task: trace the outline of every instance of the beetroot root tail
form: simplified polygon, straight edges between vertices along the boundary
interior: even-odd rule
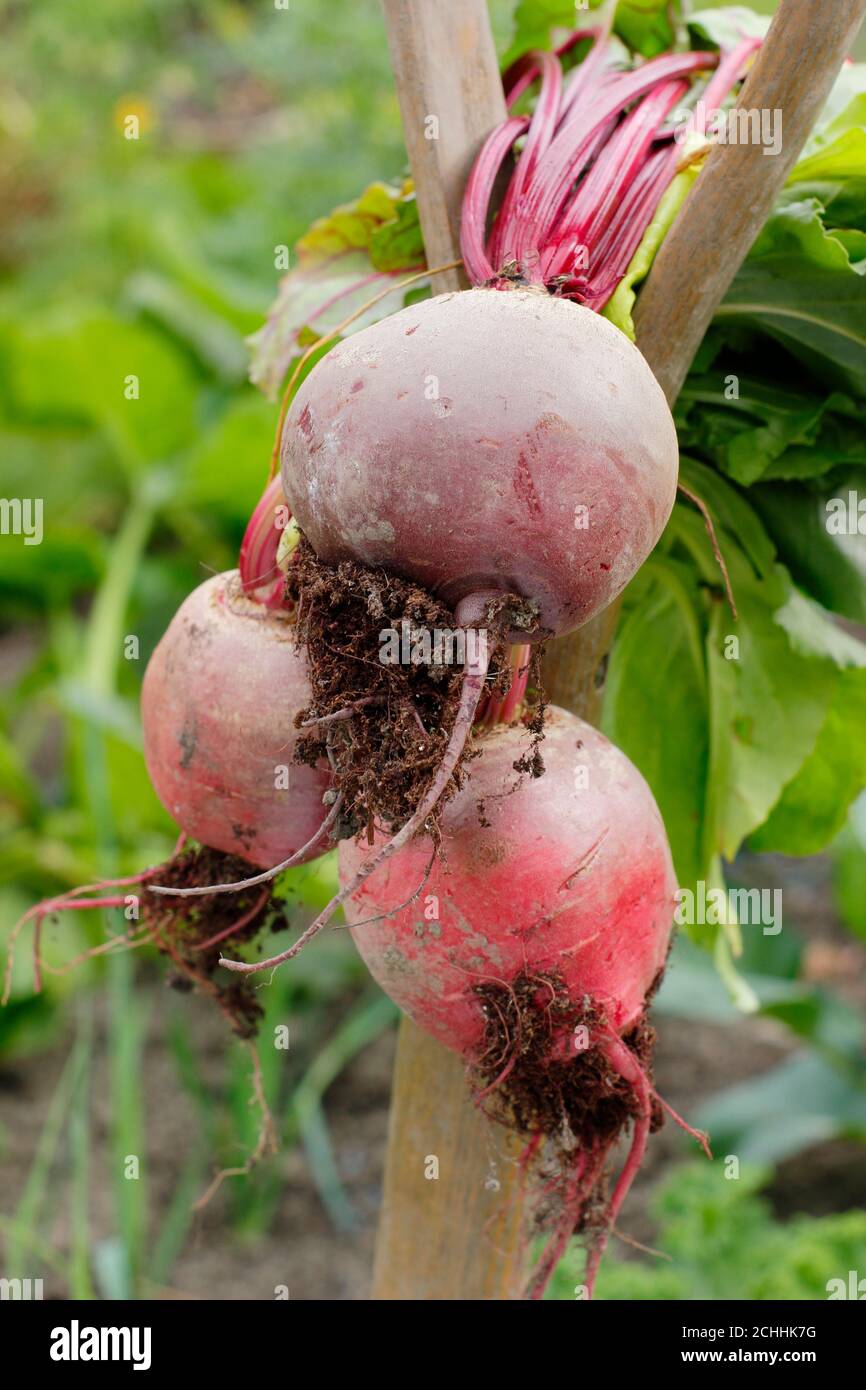
[[[589,1254],[584,1280],[589,1298],[593,1296],[595,1279],[612,1230],[620,1210],[643,1161],[650,1129],[652,1109],[652,1091],[647,1076],[632,1053],[619,1037],[613,1036],[602,1047],[610,1066],[632,1087],[638,1107],[630,1150],[616,1184],[605,1214],[604,1224]]]
[[[700,1145],[708,1159],[712,1160],[712,1154],[707,1133],[693,1127],[666,1101],[654,1090],[653,1097],[667,1114],[672,1118],[677,1125]]]
[[[559,1261],[562,1257],[578,1223],[585,1206],[601,1177],[610,1147],[610,1143],[603,1143],[576,1157],[574,1171],[566,1187],[563,1199],[563,1212],[557,1227],[544,1250],[528,1284],[526,1295],[532,1302],[541,1300]]]
[[[414,812],[388,843],[360,868],[354,879],[334,896],[315,920],[294,944],[285,951],[264,961],[250,963],[222,958],[220,962],[225,968],[239,973],[250,974],[274,968],[294,957],[328,924],[338,908],[362,886],[366,879],[409,842],[423,826],[444,792],[452,775],[458,764],[474,721],[475,714],[486,680],[488,657],[486,642],[478,642],[478,658],[465,668],[459,705],[447,746],[439,766],[424,796]],[[251,884],[262,880],[250,880]]]
[[[286,860],[258,874],[242,880],[218,884],[179,888],[163,885],[149,885],[149,891],[159,895],[180,897],[203,896],[215,894],[243,891],[270,881],[284,871],[302,862],[306,856],[325,836],[335,823],[342,804],[342,797],[338,794],[328,814],[311,839]]]

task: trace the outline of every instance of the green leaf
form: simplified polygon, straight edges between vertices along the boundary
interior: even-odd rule
[[[33,421],[64,419],[91,421],[102,429],[122,465],[133,472],[147,464],[166,459],[189,443],[196,431],[195,409],[196,381],[185,359],[162,336],[138,323],[124,321],[99,309],[63,310],[52,317],[21,325],[14,340],[9,367],[9,393],[16,413]]]
[[[93,589],[101,576],[103,564],[103,545],[90,528],[60,524],[48,514],[44,539],[38,546],[25,545],[20,537],[6,537],[0,549],[0,595],[8,612],[16,603],[56,607],[69,602],[74,595]]]
[[[620,0],[616,13],[614,29],[618,36],[634,51],[647,58],[663,53],[673,46],[682,23],[683,5],[677,0],[670,4],[667,0]]]
[[[689,376],[677,404],[676,415],[681,446],[699,451],[736,482],[748,487],[759,481],[816,477],[841,465],[866,465],[866,443],[860,423],[861,409],[857,402],[838,392],[820,396],[806,389],[799,390],[738,372],[729,357],[716,361],[711,372]]]
[[[742,1161],[734,1170],[727,1155],[742,1157],[739,1149],[715,1145],[723,1157],[711,1162],[694,1161],[678,1165],[651,1198],[650,1213],[659,1231],[652,1243],[666,1258],[649,1253],[624,1259],[613,1242],[599,1272],[595,1298],[603,1300],[699,1300],[708,1301],[825,1300],[840,1278],[847,1289],[849,1270],[858,1269],[866,1235],[866,1214],[860,1210],[820,1217],[796,1216],[783,1222],[775,1220],[770,1202],[759,1194],[772,1177],[770,1167]],[[585,1253],[575,1242],[555,1272],[547,1297],[573,1301],[582,1282]]]
[[[136,310],[149,314],[176,339],[190,349],[202,368],[226,382],[236,383],[245,377],[247,356],[242,337],[224,317],[203,305],[200,300],[164,275],[151,271],[141,271],[132,276],[125,286],[124,300]]]
[[[824,207],[824,225],[831,229],[848,228],[866,229],[866,176],[835,179],[810,180],[791,185],[781,197],[780,206],[784,206],[789,201],[801,201],[805,199],[815,199]]]
[[[776,586],[754,580],[729,546],[727,555],[739,612],[739,621],[733,628],[726,615],[717,617],[709,641],[711,753],[709,779],[715,795],[715,815],[708,817],[707,832],[712,848],[731,860],[746,836],[763,824],[785,788],[813,752],[836,689],[839,675],[829,661],[801,655],[773,616],[778,606]],[[738,639],[737,655],[731,657],[730,635]]]
[[[837,624],[821,607],[794,590],[785,603],[775,614],[775,620],[787,631],[793,649],[802,655],[824,657],[841,669],[866,667],[866,645]]]
[[[812,1144],[841,1136],[866,1138],[866,1077],[861,1075],[858,1083],[812,1053],[802,1053],[753,1079],[731,1088],[703,1105],[693,1119],[712,1134],[717,1153],[736,1153],[743,1162],[776,1162]]]
[[[850,511],[849,490],[858,498],[856,473],[849,477],[843,474],[827,479],[818,490],[792,484],[759,486],[750,489],[750,498],[778,548],[779,556],[800,586],[827,609],[861,623],[866,623],[866,548],[858,531],[859,517]],[[835,504],[847,504],[852,521],[843,533],[828,529],[828,521]]]
[[[849,93],[856,82],[860,89],[832,119],[819,121],[790,176],[790,182],[796,182],[866,176],[866,64],[851,65],[853,72],[843,69],[840,82]]]
[[[376,228],[370,239],[370,257],[375,268],[381,271],[391,271],[406,270],[412,267],[423,266],[425,259],[424,246],[415,194],[411,193],[400,198],[396,204],[393,217]]]
[[[424,267],[424,252],[416,201],[409,179],[400,187],[379,182],[369,185],[359,197],[317,220],[296,245],[298,264],[284,276],[266,324],[247,340],[251,354],[250,379],[272,399],[297,356],[394,282],[394,289],[347,327],[346,334],[360,330],[402,307],[407,300],[399,285],[407,270]]]
[[[682,483],[705,503],[717,528],[721,526],[732,536],[750,562],[758,579],[767,579],[771,577],[776,556],[775,548],[761,520],[750,504],[750,500],[724,480],[717,472],[703,464],[682,454],[680,461],[680,476]],[[727,541],[723,536],[722,545],[727,546]]]
[[[572,0],[519,0],[514,11],[514,31],[511,42],[503,58],[503,68],[508,67],[518,58],[532,49],[548,49],[554,47],[553,34],[554,29],[560,29],[566,32],[573,30],[581,19]],[[590,0],[591,7],[596,9],[601,0]]]
[[[702,644],[701,600],[692,574],[659,559],[652,565],[656,580],[644,600],[630,607],[619,628],[608,675],[603,720],[604,731],[631,758],[651,786],[665,821],[680,884],[691,884],[703,876],[702,829],[708,745],[706,677]]]
[[[356,199],[339,206],[325,216],[317,219],[296,245],[299,262],[306,267],[353,249],[370,249],[376,235],[383,225],[392,223],[397,217],[397,211],[401,203],[411,202],[414,207],[414,196],[410,197],[407,186],[402,188],[381,182],[370,184]]]
[[[823,226],[820,206],[814,198],[780,207],[769,219],[717,313],[716,321],[723,325],[745,322],[775,340],[829,383],[851,393],[866,394],[866,278],[852,262],[843,243]]]
[[[511,43],[503,59],[503,67],[508,66],[530,49],[550,49],[576,28],[588,27],[592,22],[590,11],[600,9],[605,0],[589,0],[589,11],[578,9],[573,0],[519,0],[514,12],[514,32]],[[613,30],[633,51],[644,57],[651,57],[670,49],[682,28],[682,0],[618,0]]]
[[[245,524],[261,492],[273,446],[276,418],[273,405],[247,387],[201,437],[186,459],[177,501],[182,506],[215,510],[221,516]]]

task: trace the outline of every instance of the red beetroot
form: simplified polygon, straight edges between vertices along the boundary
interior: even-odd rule
[[[145,756],[152,783],[164,806],[187,834],[207,845],[264,867],[283,861],[309,842],[327,815],[322,799],[328,785],[327,772],[294,763],[294,715],[311,701],[304,656],[294,647],[292,618],[285,611],[270,609],[245,597],[236,571],[209,578],[185,600],[153,654],[144,677],[142,700]],[[324,852],[321,842],[310,849],[306,859]]]
[[[299,525],[325,564],[351,559],[416,580],[458,612],[458,622],[477,622],[474,595],[489,591],[506,592],[538,605],[534,629],[511,637],[515,641],[535,640],[577,628],[615,599],[654,547],[670,515],[676,492],[678,453],[675,428],[661,389],[639,351],[612,324],[580,306],[534,291],[511,288],[446,294],[403,310],[351,337],[322,359],[298,390],[287,418],[282,447],[284,493]]]
[[[676,882],[664,826],[648,786],[629,760],[595,729],[555,706],[548,711],[542,754],[546,770],[541,778],[524,777],[518,789],[513,763],[529,748],[530,734],[518,725],[483,737],[466,786],[442,811],[443,857],[436,862],[420,898],[392,917],[389,910],[410,898],[422,883],[431,853],[430,841],[419,836],[370,877],[344,906],[350,925],[383,912],[389,916],[353,931],[359,951],[383,988],[412,1019],[448,1046],[470,1056],[483,1040],[485,1021],[471,987],[480,978],[510,979],[529,966],[535,971],[561,970],[572,992],[593,996],[618,1034],[631,1028],[643,1012],[645,996],[665,961],[675,905]],[[340,844],[340,879],[347,882],[374,852],[363,839]],[[439,920],[425,922],[424,905],[430,894],[439,898]]]
[[[649,1071],[652,1035],[646,1020],[647,999],[660,978],[669,946],[676,882],[664,826],[648,786],[629,760],[595,729],[554,707],[546,724],[543,777],[519,779],[513,764],[529,750],[529,732],[517,725],[483,737],[481,757],[473,763],[471,779],[442,812],[443,856],[430,868],[431,843],[417,837],[368,878],[344,905],[358,950],[383,989],[418,1025],[461,1054],[475,1069],[477,1097],[496,1096],[511,1121],[534,1136],[561,1137],[564,1120],[573,1136],[562,1191],[563,1216],[536,1274],[532,1292],[539,1296],[572,1231],[583,1221],[596,1230],[587,1278],[590,1286],[609,1231],[643,1155],[655,1103]],[[631,1152],[610,1201],[598,1216],[605,1158],[629,1118],[634,1124]],[[340,879],[348,884],[376,852],[363,839],[340,844]]]

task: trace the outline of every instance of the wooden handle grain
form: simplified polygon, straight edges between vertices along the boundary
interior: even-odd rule
[[[393,1087],[383,1201],[374,1268],[374,1297],[381,1299],[422,1300],[502,1300],[519,1297],[521,1280],[520,1242],[522,1207],[514,1158],[520,1142],[504,1130],[496,1130],[473,1108],[461,1061],[404,1019],[400,1026]],[[475,155],[488,132],[505,118],[505,105],[485,0],[384,0],[386,23],[407,148],[415,184],[428,264],[439,265],[460,257],[459,233],[462,192]],[[466,284],[461,271],[437,277],[437,293]]]
[[[506,109],[485,0],[383,0],[390,50],[407,149],[415,186],[428,266],[442,265],[460,257],[460,212],[463,191],[477,150],[489,132],[506,117]],[[437,294],[467,284],[459,270],[436,277]]]

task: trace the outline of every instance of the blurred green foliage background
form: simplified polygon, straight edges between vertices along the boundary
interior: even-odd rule
[[[276,408],[247,383],[245,337],[258,329],[275,291],[277,248],[291,246],[313,220],[375,179],[400,175],[405,158],[378,0],[292,0],[287,11],[256,0],[153,0],[130,8],[113,0],[2,1],[0,63],[0,459],[2,496],[44,498],[45,534],[41,546],[0,537],[0,929],[5,933],[34,901],[100,875],[135,872],[169,854],[176,832],[151,791],[142,759],[136,697],[148,655],[186,593],[209,573],[232,567],[245,523],[266,479]],[[165,1282],[189,1232],[190,1205],[217,1156],[255,1145],[246,1054],[231,1049],[228,1081],[220,1097],[202,1083],[184,1009],[174,1015],[169,1042],[181,1082],[201,1113],[201,1143],[179,1161],[174,1197],[155,1220],[147,1215],[147,1185],[112,1177],[112,1237],[95,1247],[87,1218],[92,1141],[86,1120],[97,1024],[108,1037],[111,1171],[143,1146],[146,1121],[139,1084],[149,1004],[135,977],[157,978],[156,965],[127,954],[50,979],[36,998],[25,935],[16,965],[11,1004],[0,1015],[0,1049],[22,1057],[60,1043],[70,1049],[21,1195],[0,1214],[9,1276],[50,1267],[70,1296],[126,1297]],[[301,1014],[303,1040],[287,1063],[262,1048],[266,1087],[285,1143],[304,1142],[325,1208],[338,1228],[352,1224],[331,1151],[320,1101],[339,1070],[394,1020],[392,1007],[368,985],[343,934],[335,933],[317,954],[304,957],[268,992],[268,1021]],[[232,1191],[234,1221],[247,1234],[266,1229],[278,1198],[279,1178],[267,1170]],[[283,890],[298,919],[325,898],[334,867],[326,861],[293,876]],[[48,941],[59,960],[103,939],[106,924],[94,914],[78,914]],[[776,1014],[813,1041],[821,1008],[782,988]],[[689,1297],[687,1275],[637,1273],[620,1297],[641,1296],[647,1278],[657,1297]],[[677,1239],[701,1243],[699,1177],[689,1210],[669,1213]],[[747,1191],[741,1264],[766,1217]],[[68,1239],[60,1252],[46,1235],[60,1203],[69,1202]],[[510,35],[511,0],[495,0],[491,12],[500,49]],[[815,1279],[773,1296],[820,1296],[826,1260],[817,1259]],[[50,1176],[61,1152],[72,1183],[60,1195]],[[847,870],[852,902],[864,861],[858,849]],[[856,1107],[845,1132],[866,1132],[866,1119]],[[126,400],[124,381],[138,376],[141,397]],[[141,138],[125,139],[128,117],[138,117]],[[696,959],[689,968],[713,991]]]

